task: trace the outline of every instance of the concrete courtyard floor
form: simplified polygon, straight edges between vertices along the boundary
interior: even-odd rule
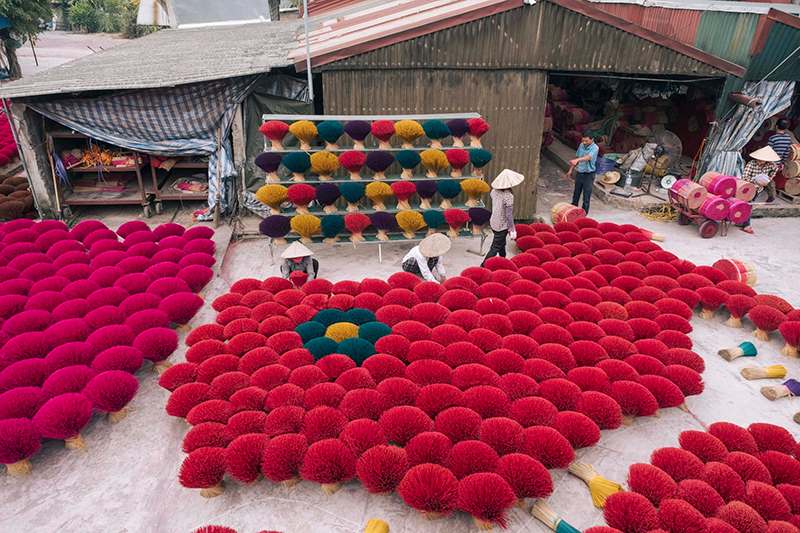
[[[141,390],[132,402],[130,415],[115,426],[98,417],[84,430],[87,452],[66,451],[61,443],[49,442],[33,459],[34,473],[23,480],[0,475],[0,531],[55,532],[142,532],[187,533],[205,524],[224,524],[246,533],[267,529],[285,532],[359,532],[370,517],[387,520],[393,533],[457,533],[475,530],[470,518],[460,513],[443,520],[428,522],[406,506],[397,495],[379,496],[370,495],[354,481],[332,496],[324,496],[317,485],[304,482],[290,489],[261,480],[248,487],[231,481],[223,495],[206,501],[196,491],[182,488],[176,478],[184,455],[179,448],[188,425],[163,413],[169,393],[158,386],[156,375],[145,369],[139,373]],[[639,418],[630,426],[604,432],[598,446],[577,451],[578,458],[593,464],[605,477],[624,483],[630,463],[646,462],[655,448],[676,445],[679,431],[704,428],[716,421],[725,420],[744,425],[758,421],[779,424],[800,438],[800,428],[791,418],[800,408],[800,400],[767,401],[758,391],[764,382],[742,380],[738,371],[749,364],[784,364],[795,378],[800,372],[800,361],[781,356],[778,336],[765,343],[752,338],[752,327],[739,330],[725,327],[723,315],[707,321],[696,315],[692,320],[694,348],[706,361],[704,394],[686,399],[689,410],[663,409],[657,417]],[[650,222],[634,212],[622,212],[594,202],[590,215],[600,220],[637,224],[667,236],[664,248],[698,264],[710,264],[722,257],[742,258],[757,265],[759,292],[778,294],[797,305],[800,301],[797,236],[800,224],[797,219],[755,219],[755,236],[733,229],[728,236],[701,241],[694,226]],[[376,246],[341,244],[314,248],[322,266],[320,274],[332,280],[385,277],[398,270],[401,258],[410,245],[398,244],[384,247],[382,264],[378,262]],[[219,274],[202,292],[208,303],[227,290],[232,282],[244,277],[264,278],[277,272],[263,239],[240,240],[224,247],[231,228],[223,227],[217,232]],[[553,470],[555,491],[548,501],[553,509],[578,529],[604,524],[601,513],[593,507],[584,483],[560,470]],[[570,183],[559,180],[556,169],[545,162],[539,197],[539,213],[549,220],[549,207],[570,191]],[[466,251],[477,249],[478,240],[459,240],[447,257],[446,267],[451,275],[480,262],[480,257]],[[753,360],[728,363],[716,355],[717,350],[746,340],[755,342],[761,354]],[[511,511],[508,532],[546,532],[546,528],[521,508]],[[207,304],[193,320],[191,327],[214,320],[215,312]],[[186,212],[168,212],[149,222],[171,220],[189,224]],[[170,359],[176,363],[185,359],[183,346]],[[126,217],[105,218],[111,226],[120,224]],[[247,220],[248,228],[258,220]]]

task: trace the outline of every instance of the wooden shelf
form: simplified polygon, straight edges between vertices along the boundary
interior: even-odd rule
[[[388,176],[384,179],[376,180],[369,176],[362,176],[362,180],[342,179],[323,180],[317,179],[306,179],[303,181],[295,181],[288,177],[284,177],[278,182],[264,182],[264,185],[273,184],[278,184],[286,186],[303,183],[310,184],[332,183],[337,184],[353,182],[367,184],[374,181],[384,182],[389,183],[403,181],[419,182],[426,181],[434,181],[448,179],[462,180],[469,179],[480,179],[485,181],[484,177],[473,175],[465,175],[457,177],[447,176],[428,177],[421,175],[416,175],[410,179],[403,178],[399,175]]]
[[[168,201],[207,201],[208,197],[208,191],[200,192],[180,192],[174,189],[173,186],[176,182],[184,178],[177,176],[167,178],[163,185],[158,189],[157,200]]]
[[[88,139],[89,137],[81,133],[73,131],[56,130],[48,132],[51,138],[58,139]]]
[[[129,166],[104,166],[82,167],[73,167],[68,170],[68,172],[83,173],[118,173],[135,172],[141,168],[141,162],[139,165]]]
[[[354,245],[365,244],[375,244],[405,242],[411,243],[420,241],[427,236],[427,230],[416,232],[414,238],[406,238],[402,232],[387,232],[388,241],[378,239],[376,232],[372,231],[368,233],[363,233],[364,241],[359,241]],[[468,229],[463,229],[458,233],[458,238],[480,238],[482,235],[475,235]],[[345,231],[337,236],[336,244],[352,243],[349,239],[349,234]],[[285,237],[285,241],[292,242],[300,240],[300,236],[291,234]],[[311,238],[314,243],[323,243],[325,238],[319,234]],[[449,229],[446,225],[436,229],[445,234]],[[265,237],[270,240],[274,240],[268,237]],[[325,244],[335,244],[333,243],[324,243]]]
[[[83,192],[77,193],[69,191],[64,191],[62,200],[64,204],[72,206],[113,205],[143,205],[141,191],[137,188],[126,187],[125,191],[117,192]]]
[[[336,211],[331,213],[324,212],[321,206],[316,205],[309,208],[309,213],[316,216],[335,215],[345,215],[351,213],[345,209]],[[385,210],[378,211],[373,208],[362,208],[352,213],[372,214],[378,212],[384,212],[396,214],[401,211],[396,205],[388,206]],[[445,211],[446,209],[440,207],[438,202],[432,202],[431,208],[423,208],[417,203],[411,203],[410,210],[415,211],[422,212],[430,210]],[[457,209],[466,210],[475,207],[486,208],[485,203],[481,202],[476,206],[467,206],[463,203],[458,202],[453,202],[452,208]],[[284,210],[280,213],[272,213],[291,217],[300,214],[294,209],[289,210]]]
[[[273,150],[269,142],[266,142],[264,152],[269,152],[282,154],[285,153],[299,153],[297,152],[311,153],[325,151],[336,153],[351,151],[360,151],[365,153],[382,151],[389,152],[399,152],[405,150],[421,152],[433,148],[428,145],[424,146],[414,146],[407,148],[393,146],[388,148],[368,147],[357,149],[352,146],[340,146],[335,149],[329,149],[322,146],[314,146],[305,150],[298,148],[287,147],[280,150]],[[442,147],[433,149],[445,151],[451,149],[463,149],[467,150],[478,147],[464,146],[443,145]]]

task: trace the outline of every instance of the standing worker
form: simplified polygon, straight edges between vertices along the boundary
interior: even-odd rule
[[[283,262],[280,267],[281,275],[287,279],[291,278],[293,273],[297,272],[306,274],[306,279],[316,279],[319,268],[319,263],[317,259],[312,258],[313,252],[301,243],[297,241],[288,246],[281,255]]]
[[[492,205],[490,224],[493,234],[493,239],[489,250],[482,263],[494,256],[506,257],[506,241],[509,234],[512,240],[516,240],[516,232],[513,217],[513,209],[514,197],[511,189],[524,181],[524,176],[509,169],[504,169],[491,183],[492,190],[490,194]]]
[[[411,273],[427,281],[432,281],[440,283],[444,281],[446,277],[442,256],[448,252],[451,247],[451,239],[442,233],[435,233],[424,238],[418,245],[414,247],[403,257],[402,264],[402,270],[406,272]]]
[[[777,121],[776,133],[769,137],[768,144],[776,153],[782,162],[786,161],[789,155],[791,146],[794,142],[794,139],[788,131],[789,123],[788,119],[782,118]]]
[[[581,140],[576,152],[576,158],[569,161],[570,167],[567,175],[572,176],[575,182],[573,194],[572,205],[578,207],[582,193],[583,197],[582,208],[588,216],[595,176],[596,162],[599,151],[599,147],[595,144],[593,138],[588,135],[584,135]]]

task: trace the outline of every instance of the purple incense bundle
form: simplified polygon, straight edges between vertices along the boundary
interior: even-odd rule
[[[284,238],[290,230],[290,221],[289,217],[278,215],[273,215],[267,217],[260,222],[259,229],[261,233],[275,240],[277,245],[278,244],[286,243]]]
[[[385,172],[394,161],[394,157],[391,153],[383,151],[376,151],[368,153],[366,160],[366,166],[374,172],[373,179],[378,180],[386,179]]]
[[[463,147],[464,145],[462,138],[469,130],[469,126],[466,119],[453,119],[446,122],[447,127],[449,128],[453,139],[453,146],[458,147]]]
[[[332,213],[336,211],[335,203],[341,195],[339,188],[335,183],[319,183],[316,188],[316,198],[319,203],[324,206],[323,209],[326,213]]]
[[[387,212],[382,211],[380,212],[376,212],[370,215],[372,224],[377,230],[377,239],[384,241],[390,240],[386,232],[398,229],[397,226],[395,215]]]
[[[427,209],[431,208],[431,200],[437,191],[437,185],[435,181],[421,181],[417,183],[417,193],[421,200],[420,208]]]
[[[266,182],[278,182],[280,179],[277,172],[282,160],[282,156],[280,153],[270,152],[264,152],[255,157],[255,164],[266,173]]]
[[[354,142],[354,148],[358,150],[364,150],[364,140],[371,130],[371,125],[369,122],[361,120],[354,120],[346,123],[343,130],[349,135]]]
[[[491,215],[490,211],[484,208],[474,207],[467,210],[472,226],[472,233],[475,235],[479,235],[483,232],[483,228],[489,221]]]

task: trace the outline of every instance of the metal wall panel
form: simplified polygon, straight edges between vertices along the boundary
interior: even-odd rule
[[[795,52],[800,45],[800,29],[789,26],[778,22],[774,22],[762,51],[752,58],[746,77],[749,80],[759,80],[766,76],[768,80],[800,80],[800,52]]]
[[[694,46],[697,28],[703,11],[687,9],[674,9],[634,4],[622,4],[604,3],[601,8],[608,13],[633,23],[638,24],[645,28],[681,42]]]
[[[374,69],[415,68],[463,68],[467,69],[526,68],[549,70],[574,70],[640,74],[691,75],[725,75],[715,67],[653,42],[550,2],[540,2],[533,6],[526,6],[389,46],[323,66],[321,70],[363,68]]]
[[[752,13],[737,13],[706,11],[702,16],[697,31],[695,43],[696,47],[714,55],[746,67],[750,60],[750,48],[761,15]]]
[[[492,128],[484,138],[487,148],[493,152],[493,160],[487,168],[487,176],[493,176],[505,167],[524,173],[526,180],[516,193],[515,218],[528,219],[535,215],[540,152],[546,96],[547,74],[541,71],[529,70],[503,70],[429,69],[399,70],[393,69],[376,71],[354,70],[328,71],[323,73],[323,86],[324,108],[326,114],[380,114],[478,112],[485,116]]]

